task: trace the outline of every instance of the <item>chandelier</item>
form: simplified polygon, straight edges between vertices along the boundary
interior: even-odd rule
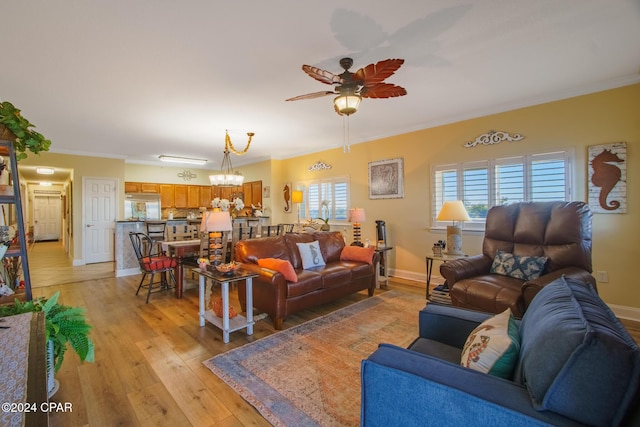
[[[242,186],[244,178],[240,172],[233,170],[230,155],[230,151],[237,155],[242,155],[246,154],[251,144],[252,138],[255,134],[252,132],[248,132],[248,141],[246,146],[243,150],[239,151],[235,149],[228,133],[226,130],[224,153],[221,168],[221,173],[209,176],[210,182],[212,186],[225,187]]]

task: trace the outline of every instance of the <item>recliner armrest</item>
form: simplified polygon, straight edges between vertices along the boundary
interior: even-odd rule
[[[440,273],[445,279],[449,287],[453,286],[457,282],[463,279],[477,276],[487,274],[489,273],[493,260],[483,254],[462,258],[445,262],[440,265]]]
[[[524,283],[522,289],[524,305],[525,311],[533,299],[543,287],[564,275],[568,278],[572,278],[583,282],[590,283],[596,291],[597,291],[595,278],[587,271],[578,267],[565,267],[541,276],[533,280],[528,281]]]
[[[493,314],[476,311],[450,306],[434,304],[427,304],[427,306],[419,312],[419,337],[434,340],[458,348],[462,348],[469,335],[480,323],[493,315]]]
[[[361,426],[411,425],[416,426],[442,425],[465,427],[470,425],[513,426],[550,425],[561,426],[575,426],[579,424],[549,411],[535,411],[525,387],[513,382],[469,369],[423,354],[384,343],[367,359],[361,362]]]

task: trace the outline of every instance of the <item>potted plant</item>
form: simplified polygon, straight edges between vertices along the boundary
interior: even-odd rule
[[[27,157],[26,150],[36,154],[42,151],[48,151],[52,142],[31,128],[36,127],[25,118],[21,117],[20,110],[7,101],[0,103],[0,139],[6,139],[14,141],[14,145],[16,153],[16,159],[20,160]]]
[[[47,356],[48,390],[50,398],[57,390],[59,385],[53,374],[59,370],[63,362],[68,345],[77,353],[81,361],[94,362],[94,345],[89,336],[90,326],[86,321],[84,308],[67,306],[57,303],[60,294],[58,290],[50,299],[40,298],[25,302],[16,299],[13,304],[0,306],[0,317],[15,315],[30,312],[45,312],[45,328],[47,343]]]
[[[323,223],[320,228],[321,231],[329,231],[330,229],[329,221],[330,219],[330,201],[328,200],[323,200],[321,203],[321,207],[322,213],[325,218],[319,218],[317,219],[323,221]]]

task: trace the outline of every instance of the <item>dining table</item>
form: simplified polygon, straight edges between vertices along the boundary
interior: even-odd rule
[[[176,257],[177,264],[175,268],[175,281],[176,279],[175,294],[176,298],[182,298],[184,286],[184,259],[196,255],[200,255],[201,241],[200,239],[193,239],[191,240],[167,241],[162,241],[161,243],[163,251],[169,255]]]

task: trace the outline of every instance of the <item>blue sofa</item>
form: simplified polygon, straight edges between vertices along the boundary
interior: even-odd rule
[[[640,350],[626,330],[589,284],[561,277],[545,287],[536,295],[521,321],[517,321],[520,349],[512,379],[505,379],[460,366],[462,349],[470,333],[482,322],[493,315],[449,306],[429,304],[419,313],[419,337],[406,349],[383,343],[361,366],[362,391],[361,425],[366,426],[502,426],[548,425],[561,426],[590,425],[600,426],[621,425],[640,425]]]

